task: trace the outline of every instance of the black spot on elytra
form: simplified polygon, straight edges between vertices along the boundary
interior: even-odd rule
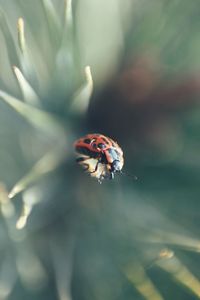
[[[95,150],[97,147],[96,143],[93,143],[92,146]]]
[[[98,148],[102,149],[106,148],[105,144],[101,143],[99,143],[98,146]]]
[[[107,144],[109,144],[109,143],[106,138],[102,137],[101,139]]]
[[[88,139],[84,139],[84,143],[89,144],[91,143],[91,139],[87,138]]]

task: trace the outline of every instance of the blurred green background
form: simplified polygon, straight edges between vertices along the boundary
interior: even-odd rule
[[[200,34],[200,4],[198,0],[23,0],[0,0],[0,209],[0,300],[42,299],[55,300],[194,300],[200,298],[200,240],[199,236],[200,216],[200,160],[199,156],[200,144]],[[75,162],[73,142],[82,135],[94,132],[100,132],[116,140],[123,149],[125,160],[124,172],[138,176],[137,182],[128,176],[116,176],[113,181],[104,181],[101,185],[86,174]]]

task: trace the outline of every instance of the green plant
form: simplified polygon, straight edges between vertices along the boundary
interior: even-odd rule
[[[199,149],[199,109],[198,105],[199,89],[198,74],[190,78],[199,67],[199,1],[91,1],[54,1],[48,0],[34,1],[0,1],[1,48],[0,55],[0,136],[1,140],[0,161],[0,196],[1,212],[0,247],[1,251],[0,270],[0,299],[43,299],[80,300],[144,299],[149,300],[200,299],[199,264],[200,245],[198,236],[199,214]],[[117,138],[125,153],[125,168],[139,176],[137,183],[128,177],[118,177],[113,181],[105,181],[101,186],[75,165],[72,143],[78,136],[96,130]],[[180,76],[185,71],[185,82]],[[128,63],[130,68],[120,67]],[[173,85],[168,79],[173,76]]]

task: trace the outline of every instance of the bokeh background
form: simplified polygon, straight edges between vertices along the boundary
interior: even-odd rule
[[[200,238],[199,234],[200,218],[200,156],[200,34],[200,0],[103,0],[0,0],[0,208],[0,300],[29,300],[70,300],[195,300],[200,298]],[[104,181],[101,185],[86,174],[76,165],[73,143],[79,137],[90,132],[100,132],[116,140],[124,151],[125,163],[124,172],[138,177],[137,182],[131,176],[116,176],[113,181]]]

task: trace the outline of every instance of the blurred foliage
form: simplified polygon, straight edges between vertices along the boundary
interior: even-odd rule
[[[198,201],[200,195],[199,148],[200,110],[199,106],[200,86],[200,52],[199,19],[200,5],[198,0],[93,0],[39,0],[0,0],[0,137],[1,141],[0,156],[0,205],[1,211],[0,224],[0,299],[14,300],[18,299],[103,300],[141,299],[152,300],[194,300],[200,298],[200,242],[199,238],[200,208]],[[117,140],[124,151],[125,161],[125,172],[139,176],[137,182],[127,176],[118,176],[112,181],[105,181],[101,184],[88,176],[76,165],[73,147],[73,140],[88,132],[100,132]]]

